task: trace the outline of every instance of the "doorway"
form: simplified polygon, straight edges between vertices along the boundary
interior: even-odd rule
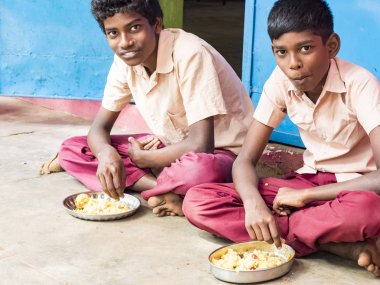
[[[222,55],[230,64],[240,78],[242,73],[242,57],[243,45],[244,23],[245,0],[185,0],[184,3],[183,29],[196,35],[203,39],[219,51]]]

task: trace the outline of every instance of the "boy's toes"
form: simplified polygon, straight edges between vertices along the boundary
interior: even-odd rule
[[[152,210],[153,214],[155,214],[157,216],[161,217],[166,215],[166,209],[167,211],[166,207],[162,206],[157,206],[159,207],[154,207]]]
[[[165,200],[162,199],[158,197],[154,196],[152,197],[150,197],[147,202],[149,207],[153,209],[164,204],[165,204]]]
[[[371,265],[367,266],[367,270],[370,272],[374,272],[375,270],[375,265],[373,264],[369,264]]]
[[[365,252],[361,252],[359,256],[358,263],[359,266],[363,267],[367,267],[368,270],[368,266],[372,265],[371,264],[371,258],[369,254]]]

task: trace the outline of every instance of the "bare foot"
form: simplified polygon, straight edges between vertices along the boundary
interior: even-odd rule
[[[373,273],[376,277],[380,277],[380,237],[376,239],[370,239],[366,241],[361,249],[359,254],[358,257],[358,265],[366,268],[369,272]]]
[[[41,165],[40,170],[40,175],[43,175],[58,172],[64,171],[64,169],[60,166],[58,157],[59,153],[57,153]]]
[[[183,212],[182,211],[182,206],[183,198],[178,195],[170,192],[162,195],[154,196],[148,199],[148,203],[149,207],[153,209],[152,212],[158,216],[160,217],[167,216],[184,216]]]
[[[369,239],[364,242],[348,243],[334,243],[324,244],[320,245],[320,249],[337,255],[346,258],[357,261],[359,266],[366,268],[366,269],[377,277],[380,277],[380,237],[373,239]]]

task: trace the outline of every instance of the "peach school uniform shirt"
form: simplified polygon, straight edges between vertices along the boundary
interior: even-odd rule
[[[179,29],[166,29],[161,32],[159,38],[156,70],[149,76],[142,65],[132,66],[126,65],[119,57],[115,56],[107,80],[102,105],[106,109],[117,112],[122,110],[133,98],[141,114],[152,131],[166,144],[175,144],[188,136],[189,126],[203,119],[214,116],[214,127],[215,147],[229,150],[236,154],[239,152],[248,128],[253,118],[253,106],[241,81],[227,61],[212,47],[197,36]]]
[[[368,134],[376,127],[380,125],[380,84],[376,77],[363,68],[335,57],[330,63],[330,69],[320,97],[315,104],[305,94],[294,87],[284,73],[277,66],[265,84],[260,100],[254,114],[254,118],[262,123],[275,129],[287,114],[292,122],[298,127],[301,138],[306,148],[304,155],[304,166],[296,172],[301,173],[314,173],[318,171],[335,173],[338,182],[354,178],[377,169]]]

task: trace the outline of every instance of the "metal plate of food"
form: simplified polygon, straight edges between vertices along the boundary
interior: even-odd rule
[[[212,252],[209,256],[210,269],[213,275],[220,280],[233,283],[252,283],[265,281],[277,278],[285,274],[290,270],[294,260],[295,252],[290,246],[283,244],[281,249],[277,249],[274,245],[261,241],[249,241],[251,242],[236,243],[221,247]]]
[[[108,221],[120,219],[133,215],[137,211],[141,204],[138,198],[131,195],[125,194],[118,202],[103,192],[83,192],[68,196],[63,201],[63,206],[69,214],[77,218],[86,220],[97,221]]]

